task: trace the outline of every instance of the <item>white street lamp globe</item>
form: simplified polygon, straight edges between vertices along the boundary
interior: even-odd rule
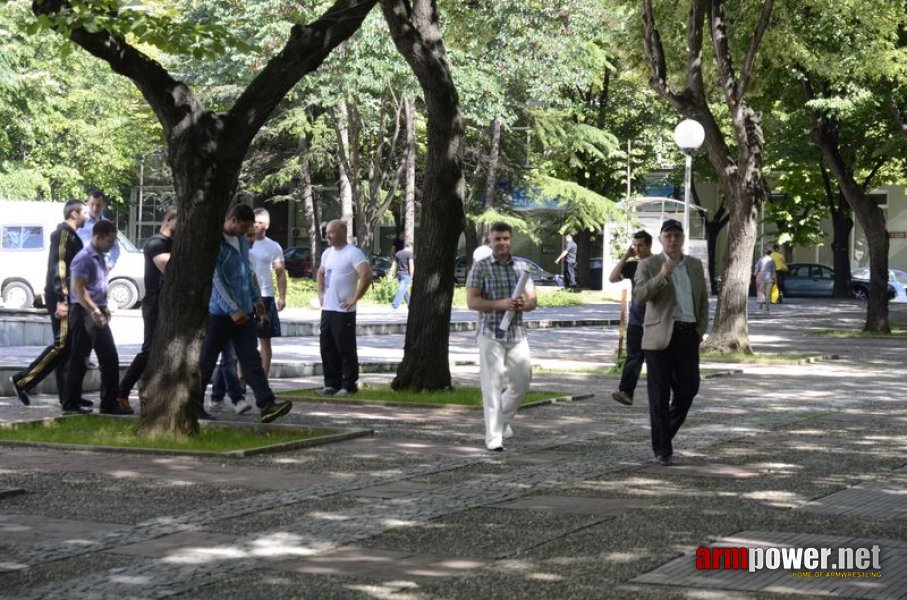
[[[698,121],[691,119],[685,119],[676,126],[674,132],[674,139],[676,144],[685,152],[690,152],[694,151],[700,147],[704,141],[705,135],[704,129]]]

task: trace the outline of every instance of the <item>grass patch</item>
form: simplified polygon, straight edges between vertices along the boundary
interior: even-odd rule
[[[458,386],[449,390],[426,391],[418,392],[410,390],[392,390],[389,385],[369,385],[360,387],[359,391],[356,395],[343,397],[342,400],[389,402],[405,404],[474,406],[482,406],[482,397],[480,388],[468,386]],[[558,397],[564,396],[564,393],[548,391],[529,391],[522,400],[522,404],[526,404]],[[329,396],[316,396],[314,388],[280,392],[282,396],[311,398],[315,397],[329,401],[333,398]]]
[[[840,338],[844,339],[849,338],[895,338],[907,336],[907,329],[893,326],[891,333],[858,331],[856,330],[821,330],[808,332],[808,335],[820,337]]]
[[[5,441],[112,447],[134,449],[151,449],[204,452],[226,452],[248,450],[261,447],[313,439],[334,433],[332,430],[302,429],[292,431],[251,428],[202,427],[198,434],[184,438],[166,437],[148,439],[137,436],[137,420],[97,415],[83,416],[40,421],[6,424],[0,427],[0,439]]]
[[[704,361],[715,362],[740,363],[755,364],[764,363],[768,364],[773,363],[797,363],[805,359],[811,358],[816,356],[815,354],[795,353],[759,353],[755,354],[735,353],[722,353],[703,351],[700,355],[700,359]]]

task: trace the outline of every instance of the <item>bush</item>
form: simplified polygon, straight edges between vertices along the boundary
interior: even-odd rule
[[[398,288],[398,283],[396,279],[390,280],[383,278],[378,278],[373,280],[371,286],[362,300],[364,302],[379,305],[387,305],[391,304]]]

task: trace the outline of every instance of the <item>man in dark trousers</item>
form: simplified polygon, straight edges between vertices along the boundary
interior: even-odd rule
[[[64,414],[79,414],[91,411],[79,405],[88,356],[93,349],[97,355],[101,376],[100,413],[118,415],[129,414],[120,408],[116,401],[119,375],[119,358],[109,323],[111,315],[108,306],[108,270],[106,254],[116,242],[117,231],[115,225],[109,221],[101,220],[95,224],[91,242],[77,254],[71,264],[72,287],[70,295],[69,325],[71,329],[71,347],[62,402]]]
[[[656,461],[663,466],[670,466],[673,462],[672,441],[685,419],[700,386],[699,363],[699,346],[708,326],[708,298],[702,261],[683,254],[684,232],[680,222],[670,218],[663,223],[659,239],[664,251],[640,262],[635,279],[634,301],[646,304],[642,345],[646,360],[652,443]]]
[[[204,410],[204,391],[211,379],[218,357],[230,341],[232,341],[246,382],[253,391],[262,423],[268,423],[289,413],[292,408],[292,402],[277,402],[262,366],[253,318],[254,314],[262,315],[265,311],[250,260],[247,234],[254,224],[255,216],[252,208],[238,203],[229,212],[224,224],[209,303],[209,315],[200,362],[202,385],[196,398],[197,415],[205,420],[214,418]]]
[[[629,308],[629,317],[627,325],[627,351],[618,390],[612,393],[612,399],[624,405],[632,405],[635,390],[644,360],[644,353],[642,349],[643,326],[645,314],[645,304],[635,302],[631,300]],[[613,269],[608,280],[615,284],[623,279],[629,279],[632,287],[639,262],[651,256],[652,236],[644,230],[633,233],[633,241],[620,260]]]
[[[77,200],[71,200],[65,204],[63,212],[64,220],[51,235],[44,297],[46,309],[50,315],[54,341],[23,371],[17,373],[10,378],[18,397],[23,404],[30,405],[28,393],[53,371],[56,379],[58,396],[62,399],[64,388],[69,332],[68,320],[70,281],[70,266],[73,259],[84,246],[76,232],[82,225],[86,218],[84,202]],[[92,402],[79,399],[78,404],[91,407]]]
[[[165,212],[160,230],[146,241],[143,248],[145,262],[144,277],[146,292],[142,302],[142,313],[144,329],[144,337],[141,349],[132,362],[120,382],[117,401],[122,410],[130,414],[134,412],[129,402],[129,397],[132,389],[144,372],[150,352],[159,311],[159,296],[163,283],[164,272],[170,257],[177,219],[177,209],[174,205]]]
[[[404,248],[396,253],[394,259],[389,277],[391,277],[395,274],[398,281],[398,289],[392,303],[392,307],[395,311],[399,309],[405,299],[408,308],[410,303],[410,297],[409,290],[414,272],[414,265],[412,243],[406,243]]]
[[[565,235],[565,248],[555,261],[556,264],[564,259],[564,265],[565,287],[573,292],[578,291],[576,279],[577,249],[577,245],[574,241],[572,235]]]

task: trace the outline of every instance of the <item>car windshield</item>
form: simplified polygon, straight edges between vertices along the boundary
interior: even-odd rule
[[[119,244],[122,249],[128,252],[136,252],[140,251],[137,248],[122,232],[118,231],[117,234],[117,239]]]
[[[893,275],[894,279],[903,285],[907,286],[907,272],[901,271],[890,271]]]

